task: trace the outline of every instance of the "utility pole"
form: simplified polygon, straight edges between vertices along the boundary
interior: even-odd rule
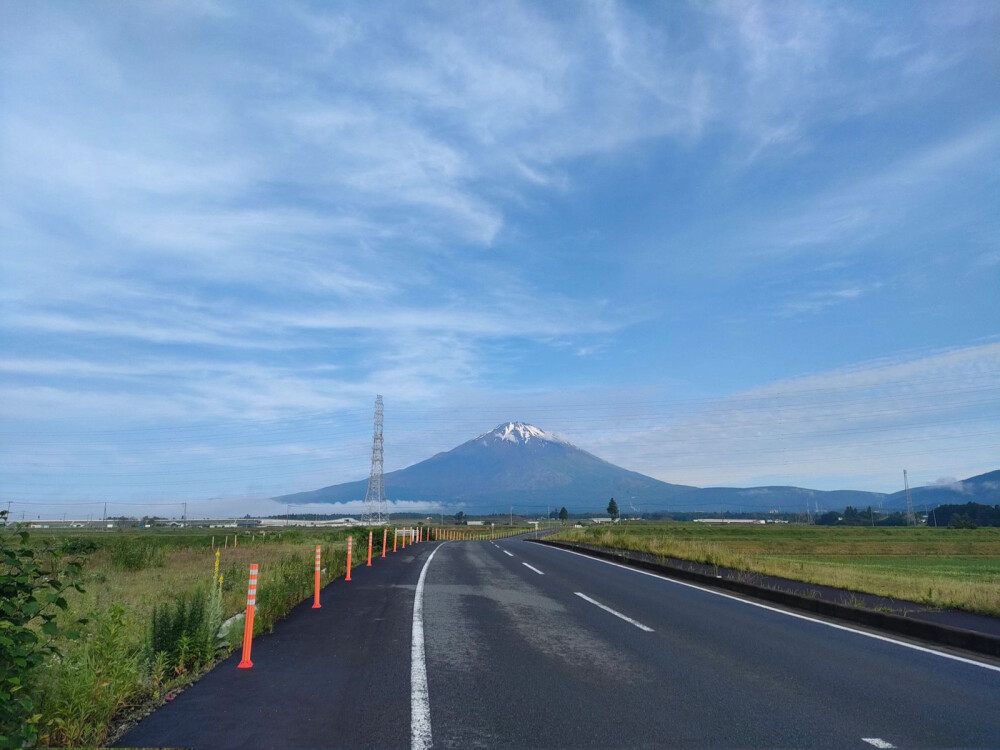
[[[186,522],[187,501],[182,503],[183,507],[183,511],[182,520]],[[182,524],[182,526],[184,525],[186,524]]]
[[[288,523],[289,513],[289,504],[286,504],[286,510],[285,525],[287,528]]]
[[[510,506],[510,524],[511,528],[513,526],[512,517],[512,506]]]

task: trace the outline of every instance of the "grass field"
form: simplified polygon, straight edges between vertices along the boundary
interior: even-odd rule
[[[564,530],[552,538],[648,552],[662,556],[684,559],[914,601],[934,607],[961,609],[1000,617],[1000,528],[984,528],[976,530],[891,527],[832,527],[785,525],[714,526],[689,523],[643,523],[612,528],[598,527]]]

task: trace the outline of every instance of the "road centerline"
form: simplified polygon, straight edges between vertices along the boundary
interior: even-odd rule
[[[507,550],[503,550],[504,554],[505,554],[511,557],[514,557],[514,555],[508,551]]]
[[[574,592],[575,595],[611,614],[621,619],[646,632],[655,632],[653,629],[607,606],[580,592]]]
[[[544,575],[544,573],[540,570],[529,564],[525,562],[522,562],[522,566],[523,565],[536,573],[540,575]]]
[[[861,740],[877,748],[887,749],[892,748],[896,746],[889,742],[877,737],[871,738],[866,738],[862,737]]]
[[[425,642],[423,620],[423,598],[426,576],[431,561],[444,544],[435,548],[428,557],[421,571],[415,591],[413,611],[411,650],[411,750],[427,750],[433,746],[425,652]]]

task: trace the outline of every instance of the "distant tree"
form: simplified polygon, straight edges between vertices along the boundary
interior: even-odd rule
[[[830,526],[837,525],[841,519],[840,514],[834,511],[829,511],[817,517],[815,523],[818,525],[825,525]]]
[[[973,529],[978,528],[978,525],[969,515],[960,513],[955,513],[950,518],[949,527],[957,529]]]
[[[562,507],[558,514],[558,518],[562,521],[566,521],[569,517],[566,507]]]
[[[876,520],[876,526],[888,526],[892,527],[905,526],[907,525],[907,520],[904,514],[896,512],[898,513],[892,513],[883,518]]]
[[[1000,505],[992,506],[972,502],[964,504],[949,504],[938,506],[935,510],[937,523],[941,526],[955,526],[957,522],[959,528],[969,528],[968,524],[971,523],[975,526],[1000,526]]]
[[[548,518],[553,520],[558,518],[558,513],[560,513],[556,510],[552,510],[549,514]]]
[[[457,521],[461,522],[463,520],[465,516],[464,512],[460,511],[456,513],[454,517]]]
[[[607,512],[611,517],[613,519],[617,519],[619,515],[619,509],[617,503],[612,497],[607,507]]]

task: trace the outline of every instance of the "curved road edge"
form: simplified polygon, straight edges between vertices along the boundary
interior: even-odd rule
[[[693,582],[711,589],[720,589],[796,609],[978,654],[1000,657],[1000,637],[939,624],[911,619],[890,613],[868,610],[773,589],[741,581],[716,577],[643,559],[628,550],[613,548],[601,549],[548,539],[525,539],[532,543],[554,547],[634,568],[645,570],[671,578]]]

